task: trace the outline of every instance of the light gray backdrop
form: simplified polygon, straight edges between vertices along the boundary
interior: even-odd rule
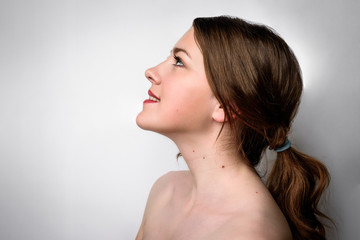
[[[359,1],[316,1],[260,0],[238,1],[159,1],[71,0],[57,1],[35,0],[0,0],[0,239],[7,240],[63,240],[134,239],[140,223],[148,193],[154,181],[168,171],[186,168],[182,160],[176,161],[177,150],[172,142],[161,136],[138,129],[134,121],[150,86],[143,73],[145,69],[165,59],[176,40],[189,28],[194,17],[228,14],[269,25],[277,30],[295,51],[303,70],[305,90],[301,107],[291,136],[298,148],[321,159],[330,169],[332,180],[323,209],[337,222],[337,230],[329,231],[329,239],[354,240],[360,236],[360,181],[359,144],[360,36]]]

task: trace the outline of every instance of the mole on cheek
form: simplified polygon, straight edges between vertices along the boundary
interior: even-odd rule
[[[205,157],[202,158],[205,159]]]
[[[222,168],[225,168],[224,164],[223,166],[222,164]]]

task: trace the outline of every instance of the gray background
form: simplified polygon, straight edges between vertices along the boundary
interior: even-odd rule
[[[168,171],[186,168],[182,160],[176,161],[177,150],[174,144],[162,136],[138,129],[134,121],[150,86],[144,75],[144,70],[166,58],[173,45],[190,26],[194,17],[228,14],[269,25],[278,31],[295,51],[303,70],[305,89],[303,100],[291,137],[298,148],[321,159],[330,169],[332,180],[323,208],[337,222],[337,230],[329,230],[329,239],[354,240],[360,236],[360,175],[359,148],[360,32],[359,1],[274,1],[196,1],[152,1],[78,0],[52,1],[0,0],[0,240],[20,239],[75,239],[134,239],[140,223],[148,193],[154,181]]]

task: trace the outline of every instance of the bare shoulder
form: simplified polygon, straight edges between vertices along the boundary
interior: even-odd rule
[[[235,222],[233,226],[239,226],[235,231],[229,231],[230,235],[226,238],[230,240],[232,239],[241,240],[292,240],[291,232],[286,225],[282,225],[280,221],[278,226],[276,223],[270,219],[270,223],[267,223],[262,220],[255,220],[251,219],[245,223],[243,222],[240,224]]]
[[[150,191],[146,205],[144,214],[141,225],[136,238],[137,240],[143,239],[143,235],[148,221],[151,219],[157,218],[157,214],[162,212],[165,206],[167,206],[175,194],[174,195],[175,190],[179,192],[179,185],[180,189],[187,185],[186,183],[190,182],[190,173],[187,171],[171,171],[157,179],[153,185]]]
[[[226,223],[222,225],[221,230],[222,233],[227,234],[225,238],[230,240],[233,239],[239,240],[243,239],[250,240],[254,239],[259,240],[292,240],[292,235],[289,226],[285,217],[275,201],[266,187],[266,186],[259,182],[255,182],[250,188],[241,192],[241,193],[247,197],[240,199],[236,199],[240,207],[236,209]]]
[[[153,185],[152,189],[151,189],[149,198],[151,197],[155,197],[168,193],[172,193],[177,185],[183,185],[183,183],[188,182],[189,182],[190,176],[190,175],[189,171],[171,171],[160,177]]]
[[[190,173],[187,171],[171,171],[164,175],[159,178],[153,185],[148,198],[147,205],[145,211],[145,216],[149,214],[152,209],[165,206],[174,196],[175,190],[178,191],[188,185],[190,177]]]
[[[239,240],[243,239],[250,240],[254,239],[259,240],[292,240],[292,235],[290,229],[286,220],[279,209],[275,208],[271,205],[263,205],[263,207],[259,207],[252,208],[250,205],[249,209],[243,212],[239,212],[237,215],[230,219],[229,224],[226,225],[230,227],[227,232],[232,234],[226,239],[235,239]]]
[[[154,186],[158,184],[162,184],[160,185],[164,184],[162,183],[173,184],[177,182],[175,181],[182,180],[189,178],[191,176],[189,171],[170,171],[162,176],[155,182]]]

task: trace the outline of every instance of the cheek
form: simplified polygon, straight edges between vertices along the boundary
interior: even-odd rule
[[[178,88],[173,91],[174,92],[169,101],[167,101],[165,106],[165,101],[162,109],[169,119],[174,122],[182,122],[185,124],[190,124],[194,122],[201,121],[211,118],[211,95],[207,89],[201,89],[194,87],[188,87],[183,91]]]

